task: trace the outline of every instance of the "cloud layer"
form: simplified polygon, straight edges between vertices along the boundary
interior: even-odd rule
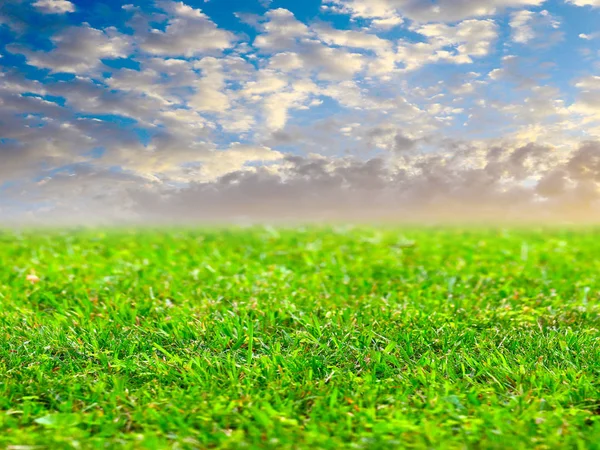
[[[318,17],[258,2],[246,11],[231,11],[226,22],[218,5],[162,1],[126,5],[106,13],[101,6],[87,10],[67,0],[37,0],[0,6],[0,31],[6,44],[0,50],[0,221],[73,222],[228,220],[238,217],[261,219],[404,219],[421,217],[486,218],[571,217],[595,219],[600,167],[600,53],[593,43],[598,30],[584,24],[583,17],[600,18],[597,2],[572,0],[557,9],[543,0],[446,1],[386,0],[317,0]],[[577,67],[567,59],[568,51],[578,53]],[[34,38],[30,23],[40,23],[40,33]]]

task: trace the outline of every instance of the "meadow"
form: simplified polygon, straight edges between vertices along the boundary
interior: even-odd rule
[[[600,229],[517,229],[352,227],[342,226],[277,229],[259,226],[246,228],[3,231],[0,235],[0,448],[19,450],[34,448],[174,448],[373,449],[600,448]]]

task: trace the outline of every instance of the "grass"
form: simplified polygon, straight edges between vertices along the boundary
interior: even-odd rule
[[[231,448],[324,449],[351,448],[600,448],[600,230],[516,230],[351,228],[255,229],[196,230],[30,231],[0,233],[0,448]]]

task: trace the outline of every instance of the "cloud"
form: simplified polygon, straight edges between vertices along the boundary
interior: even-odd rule
[[[19,57],[4,56],[0,82],[0,217],[36,211],[39,217],[73,217],[83,221],[87,210],[96,221],[103,214],[115,220],[207,219],[232,217],[242,214],[254,217],[340,217],[426,214],[475,215],[479,212],[525,215],[552,207],[561,212],[570,201],[584,209],[596,201],[598,154],[600,134],[600,84],[591,58],[582,62],[581,77],[573,81],[574,96],[562,86],[561,46],[552,55],[536,50],[561,36],[551,3],[545,11],[540,0],[449,1],[383,0],[333,0],[323,3],[326,10],[352,15],[348,21],[299,20],[291,10],[280,8],[236,16],[257,30],[247,36],[200,10],[180,2],[164,1],[122,7],[127,23],[101,27],[102,21],[72,22],[93,13],[81,5],[67,18],[34,13],[27,2],[24,17],[35,17],[43,29],[34,42],[29,24],[7,31],[7,51],[25,56],[28,68]],[[3,5],[1,13],[13,21],[12,9]],[[386,32],[400,26],[401,32]]]
[[[540,164],[553,150],[545,146],[529,145],[513,149],[497,147],[481,148],[456,146],[451,153],[433,154],[415,153],[400,160],[377,158],[362,161],[352,158],[331,159],[316,155],[307,157],[289,156],[276,165],[247,170],[230,172],[212,181],[197,182],[180,189],[137,189],[129,192],[133,212],[140,218],[151,221],[175,221],[229,220],[244,217],[256,220],[377,219],[409,220],[414,219],[460,220],[479,219],[538,220],[542,217],[558,219],[568,214],[569,219],[576,220],[590,215],[600,199],[600,143],[586,141],[573,150],[563,163],[550,169],[540,169]]]
[[[293,52],[282,52],[276,54],[270,58],[269,63],[269,67],[284,72],[289,72],[294,71],[303,67],[303,61],[297,53]]]
[[[579,96],[576,102],[573,104],[572,109],[574,111],[591,117],[595,119],[600,119],[600,91],[583,91]]]
[[[324,3],[329,10],[340,13],[348,14],[354,17],[371,19],[392,18],[399,16],[420,22],[455,22],[469,18],[493,15],[506,8],[529,6],[539,6],[546,0],[440,0],[436,2],[426,2],[419,0],[326,0]]]
[[[308,27],[303,23],[297,20],[292,12],[286,9],[278,8],[267,12],[265,16],[268,21],[262,26],[263,32],[255,38],[253,45],[257,48],[263,51],[275,51],[288,49],[294,46],[297,39],[303,37],[307,37],[310,35]]]
[[[41,12],[48,14],[62,14],[75,11],[75,5],[67,0],[38,0],[32,5],[35,7]]]
[[[307,103],[311,95],[320,92],[314,83],[307,81],[299,81],[289,85],[285,90],[272,93],[264,99],[263,108],[265,119],[265,123],[268,129],[273,130],[277,130],[283,128],[287,122],[290,110],[301,108]]]
[[[600,76],[590,76],[579,79],[576,83],[575,86],[580,89],[589,91],[592,90],[600,90]]]
[[[502,57],[502,66],[489,72],[488,77],[496,82],[509,82],[514,84],[517,88],[522,89],[534,88],[536,86],[540,85],[543,80],[548,77],[544,66],[538,63],[534,58],[529,58],[510,54]]]
[[[217,150],[213,151],[202,160],[202,167],[203,177],[210,180],[220,177],[239,170],[252,163],[263,163],[280,160],[284,158],[283,154],[268,147],[264,146],[233,143],[227,150]]]
[[[509,25],[512,31],[512,40],[517,43],[522,44],[526,44],[539,38],[543,38],[545,46],[553,44],[562,37],[562,33],[552,31],[560,28],[560,21],[553,17],[548,11],[544,10],[539,12],[535,12],[527,10],[523,10],[511,14],[511,18]]]
[[[128,93],[111,90],[89,78],[80,77],[70,81],[63,81],[47,85],[48,92],[55,96],[64,97],[68,106],[81,113],[104,115],[109,114],[130,118],[138,121],[151,123],[156,116],[156,112],[161,110],[168,106],[162,99],[135,92]]]
[[[303,62],[305,69],[317,73],[318,77],[327,80],[344,80],[351,79],[363,68],[365,61],[364,56],[358,53],[353,53],[342,49],[325,46],[314,40],[304,40],[299,46],[299,55]]]
[[[587,76],[576,81],[575,85],[579,91],[576,101],[571,106],[571,110],[576,113],[581,114],[587,118],[586,122],[600,121],[600,77],[596,76]]]
[[[73,26],[65,28],[50,38],[54,46],[52,50],[46,52],[35,50],[31,50],[21,45],[11,44],[6,46],[10,52],[23,54],[31,65],[42,68],[47,68],[54,72],[60,72],[86,74],[98,67],[103,59],[126,57],[129,53],[131,46],[126,36],[120,33],[116,29],[111,27],[103,30],[95,29],[85,23],[81,26]]]
[[[3,192],[3,198],[0,202],[0,220],[6,224],[40,223],[68,224],[112,224],[120,222],[130,223],[140,219],[134,210],[136,206],[127,193],[141,189],[152,189],[154,182],[125,172],[94,167],[84,163],[71,166],[69,170],[65,170],[44,178],[34,184],[28,185],[16,184]],[[26,209],[22,205],[38,205],[35,210]],[[48,205],[50,199],[52,204]],[[114,201],[119,198],[119,202]]]
[[[491,46],[498,35],[498,28],[494,21],[469,19],[452,26],[440,23],[413,26],[411,30],[427,38],[427,42],[401,42],[398,47],[396,60],[404,66],[405,70],[414,70],[431,63],[444,62],[459,64],[469,64],[473,62],[473,57],[484,57],[490,52]]]
[[[226,80],[222,61],[211,57],[207,57],[196,63],[195,67],[202,70],[204,76],[199,80],[194,83],[195,89],[195,93],[188,104],[198,111],[213,112],[225,112],[231,105],[229,96],[224,91],[226,84]]]
[[[169,14],[164,31],[153,28],[149,30],[145,29],[139,30],[136,37],[141,40],[140,47],[146,52],[157,55],[194,57],[208,52],[221,51],[232,47],[235,37],[233,33],[219,28],[210,18],[199,9],[195,9],[181,2],[162,1],[158,3],[162,9]]]
[[[366,59],[362,54],[349,51],[341,47],[352,47],[364,49],[384,49],[392,46],[389,42],[372,35],[355,31],[342,31],[323,26],[318,26],[313,30],[309,29],[306,25],[298,21],[290,11],[280,8],[267,12],[266,16],[268,20],[263,26],[263,33],[257,36],[254,42],[255,46],[265,53],[275,53],[270,60],[270,67],[285,72],[301,70],[308,74],[314,74],[322,80],[343,80],[351,78],[365,67]],[[312,37],[317,34],[325,44]]]
[[[391,16],[393,17],[388,17],[380,19],[373,19],[371,23],[371,27],[377,30],[383,30],[385,31],[390,30],[404,23],[404,21],[401,17],[395,16]]]
[[[320,39],[327,44],[345,47],[358,48],[367,50],[371,50],[376,52],[389,50],[393,44],[390,41],[380,38],[376,35],[354,30],[340,30],[324,25],[318,25],[313,28]]]
[[[600,0],[566,0],[567,3],[572,4],[576,6],[585,6],[600,7]]]

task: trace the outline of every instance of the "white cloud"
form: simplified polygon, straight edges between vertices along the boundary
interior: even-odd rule
[[[299,56],[302,60],[305,69],[316,73],[318,77],[324,80],[344,80],[351,79],[364,67],[365,61],[365,57],[358,53],[352,53],[340,48],[334,48],[323,45],[319,42],[314,40],[303,40],[299,46]]]
[[[62,14],[75,11],[75,5],[67,0],[38,0],[32,5],[40,11],[47,14]]]
[[[221,29],[205,14],[199,9],[195,9],[181,2],[164,1],[159,4],[169,15],[165,30],[153,29],[139,33],[139,38],[143,41],[140,45],[142,49],[151,54],[161,55],[193,57],[208,52],[221,51],[231,47],[235,38],[232,32]]]
[[[117,93],[107,89],[101,84],[88,77],[78,76],[73,79],[68,81],[60,81],[46,85],[47,94],[64,98],[67,104],[71,103],[73,107],[80,111],[87,112],[109,113],[109,108],[116,108],[127,104],[127,97],[121,92]]]
[[[404,20],[400,17],[396,16],[391,16],[393,17],[389,17],[378,19],[373,19],[371,23],[372,27],[378,30],[389,30],[403,24]]]
[[[320,39],[327,44],[331,45],[372,50],[376,52],[390,49],[392,45],[390,41],[380,38],[376,35],[354,30],[341,30],[326,26],[319,25],[314,27],[314,29]]]
[[[512,39],[516,42],[523,43],[527,42],[535,37],[535,35],[530,25],[530,23],[535,16],[534,12],[526,10],[516,12],[511,15],[510,27],[512,28]]]
[[[527,10],[523,10],[511,14],[511,19],[509,24],[512,30],[512,41],[522,44],[528,43],[539,37],[543,39],[546,44],[551,41],[555,41],[562,36],[551,32],[560,28],[560,22],[547,11],[535,12]]]
[[[284,72],[301,71],[307,76],[313,74],[323,80],[339,80],[350,79],[363,69],[366,63],[366,59],[364,55],[352,52],[340,47],[345,47],[367,49],[383,49],[390,46],[389,42],[374,35],[356,31],[342,31],[323,26],[317,26],[312,30],[304,24],[296,19],[292,13],[285,9],[280,8],[266,12],[267,21],[262,28],[263,33],[257,36],[253,44],[264,53],[276,53],[270,59],[270,67]],[[318,35],[326,44],[314,39],[313,35]]]
[[[438,23],[414,26],[411,30],[426,37],[428,41],[415,43],[401,42],[398,48],[397,61],[405,66],[405,70],[413,70],[421,67],[426,64],[442,61],[457,64],[468,64],[473,62],[473,57],[484,57],[490,52],[491,46],[498,34],[497,26],[493,20],[484,20],[470,19],[461,22],[454,26]]]
[[[327,10],[339,13],[348,14],[352,15],[353,17],[372,18],[395,18],[395,7],[387,0],[375,0],[371,1],[361,0],[323,0],[324,6]]]
[[[230,97],[224,90],[226,86],[226,79],[223,70],[223,65],[221,60],[213,57],[206,57],[197,63],[196,67],[202,70],[204,76],[199,80],[194,82],[195,93],[188,103],[191,107],[198,111],[223,113],[231,106]]]
[[[101,64],[101,59],[109,59],[129,56],[131,45],[127,37],[113,28],[102,30],[93,28],[86,24],[65,28],[50,38],[55,47],[47,52],[31,50],[21,46],[10,44],[6,47],[11,52],[25,55],[29,64],[37,67],[50,69],[54,72],[62,72],[82,74],[86,74]]]
[[[280,91],[288,86],[288,79],[278,74],[271,70],[263,69],[258,74],[255,80],[247,82],[240,92],[241,95],[250,97],[257,96],[259,97],[265,94],[269,94],[275,92]]]
[[[310,100],[311,96],[319,93],[320,91],[316,85],[310,81],[297,81],[292,83],[284,90],[272,93],[265,98],[263,104],[263,111],[265,118],[265,124],[268,129],[273,130],[283,129],[289,119],[289,110],[302,108]]]
[[[355,17],[376,19],[391,18],[401,16],[421,22],[454,22],[474,17],[489,16],[507,8],[530,6],[539,6],[546,0],[440,0],[436,2],[417,0],[326,0],[325,4],[330,10],[351,15]]]
[[[297,20],[291,11],[281,8],[268,11],[265,16],[269,19],[263,26],[263,33],[256,37],[254,41],[254,46],[264,51],[270,51],[285,50],[293,47],[297,39],[309,35],[309,28],[303,23]]]
[[[583,90],[600,90],[600,76],[588,76],[578,80],[575,86]]]
[[[533,60],[524,56],[509,55],[502,57],[502,67],[494,69],[488,74],[489,78],[495,81],[504,81],[512,83],[520,89],[532,88],[539,85],[547,77],[546,68],[542,67]]]
[[[600,0],[566,0],[566,2],[577,6],[585,6],[600,7]]]
[[[281,52],[283,53],[278,53],[270,58],[269,62],[269,66],[274,69],[286,72],[294,71],[303,67],[303,63],[302,60],[297,53],[291,52]]]
[[[113,72],[112,76],[104,81],[112,88],[123,91],[120,95],[125,99],[139,103],[155,101],[154,124],[168,122],[168,128],[191,137],[198,132],[199,128],[219,125],[231,132],[242,132],[249,129],[254,123],[253,114],[246,110],[240,90],[232,88],[232,84],[238,86],[253,80],[256,74],[256,69],[241,57],[233,55],[219,57],[207,56],[196,60],[152,58],[144,59],[140,71],[123,68]],[[140,110],[136,120],[147,121],[152,117]],[[122,114],[131,114],[124,109]]]
[[[571,107],[572,111],[578,114],[581,114],[587,117],[587,122],[594,121],[600,121],[600,76],[588,76],[577,81],[575,85],[580,91],[576,101]]]
[[[264,146],[233,143],[227,150],[214,150],[201,160],[202,167],[200,179],[213,180],[219,177],[235,171],[243,170],[248,163],[262,163],[280,160],[284,158],[283,154],[268,147]]]

